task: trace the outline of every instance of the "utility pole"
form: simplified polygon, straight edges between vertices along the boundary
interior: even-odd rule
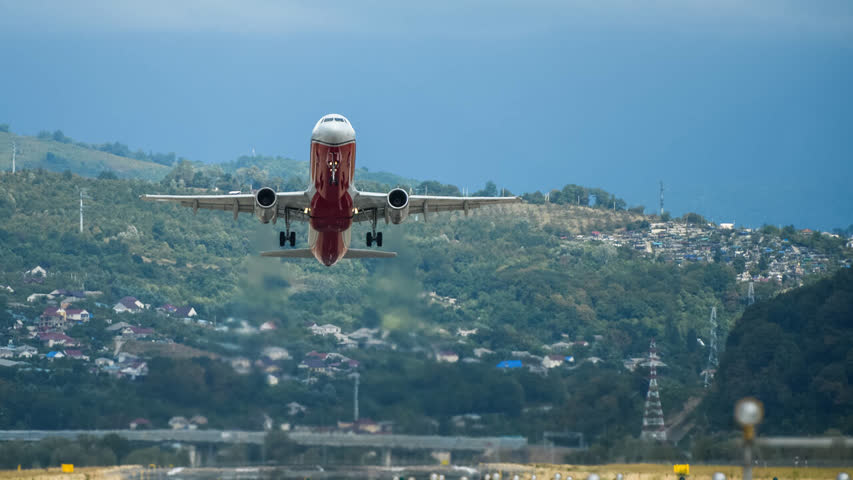
[[[750,280],[748,290],[748,305],[752,305],[755,303],[754,282]]]
[[[718,328],[716,307],[712,307],[710,319],[710,330],[709,334],[710,340],[708,362],[706,369],[703,373],[704,379],[704,387],[709,388],[712,380],[716,372],[718,365],[717,336],[717,328]]]
[[[359,397],[359,383],[360,375],[357,371],[351,375],[354,377],[354,422],[358,422],[359,418],[358,395]]]
[[[85,189],[81,189],[80,192],[80,199],[79,216],[80,214],[79,225],[80,232],[82,235],[83,231],[83,213],[84,207],[83,202],[85,193]]]

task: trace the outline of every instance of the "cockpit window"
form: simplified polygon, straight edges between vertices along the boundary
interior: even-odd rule
[[[327,118],[323,120],[324,123],[333,121],[336,119],[332,118]]]
[[[336,118],[333,120],[340,122],[344,122],[344,119],[342,118]]]

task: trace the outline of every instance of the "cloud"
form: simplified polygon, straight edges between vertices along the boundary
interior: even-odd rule
[[[635,26],[659,29],[704,29],[710,33],[731,31],[758,34],[798,33],[812,35],[853,36],[853,3],[846,0],[827,0],[819,2],[780,0],[534,0],[527,2],[493,0],[410,2],[379,0],[360,2],[329,0],[318,2],[291,0],[147,0],[142,2],[123,0],[82,0],[71,2],[60,0],[0,0],[0,27],[17,31],[104,32],[215,32],[253,35],[332,34],[457,36],[495,36],[518,35],[591,25]]]

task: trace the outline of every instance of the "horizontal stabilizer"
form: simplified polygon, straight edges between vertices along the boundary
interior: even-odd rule
[[[397,256],[397,252],[380,251],[376,250],[354,249],[349,249],[346,253],[343,258],[347,259],[366,258],[391,258]]]
[[[282,250],[278,250],[261,252],[260,256],[267,257],[296,258],[315,258],[311,249],[298,249],[286,250]]]
[[[397,256],[396,252],[381,251],[375,250],[353,249],[348,249],[343,258],[348,259],[373,258],[392,258]],[[259,254],[264,257],[293,258],[315,258],[311,249],[295,249],[289,250],[281,249],[283,250],[266,251]]]

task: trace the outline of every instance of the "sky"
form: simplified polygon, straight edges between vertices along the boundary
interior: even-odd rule
[[[170,0],[123,1],[107,0],[0,0],[0,120],[20,135],[58,129],[77,140],[93,143],[119,141],[135,149],[169,152],[204,162],[225,162],[252,151],[307,160],[310,132],[317,119],[329,112],[347,115],[358,133],[358,165],[423,180],[432,179],[477,191],[488,179],[516,193],[559,188],[568,183],[603,188],[650,212],[658,210],[659,182],[664,181],[666,210],[678,215],[694,210],[716,221],[751,226],[770,224],[826,229],[853,225],[853,2],[846,0],[616,0],[446,1],[416,2],[376,1]]]

